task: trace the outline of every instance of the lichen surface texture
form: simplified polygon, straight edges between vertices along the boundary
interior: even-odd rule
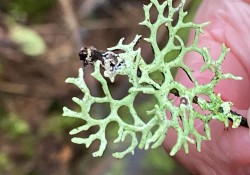
[[[223,123],[225,127],[229,127],[229,120],[232,121],[232,128],[238,128],[242,117],[231,112],[232,102],[224,102],[221,98],[219,93],[214,92],[215,87],[222,79],[241,79],[240,77],[236,77],[229,73],[224,74],[221,69],[221,65],[229,49],[223,44],[219,58],[213,59],[210,55],[207,48],[201,48],[197,45],[199,36],[202,32],[202,28],[209,23],[195,24],[191,22],[184,22],[184,19],[187,14],[183,8],[185,0],[183,0],[177,5],[173,6],[173,0],[168,0],[160,3],[156,0],[150,0],[149,4],[143,7],[145,16],[145,20],[139,24],[144,25],[149,29],[150,33],[149,37],[143,39],[151,45],[154,55],[153,61],[149,64],[145,62],[141,55],[141,48],[135,49],[135,45],[139,42],[141,36],[138,34],[130,44],[124,44],[124,38],[119,41],[117,45],[108,49],[110,51],[119,51],[117,65],[111,69],[107,66],[102,66],[102,62],[98,60],[93,63],[94,71],[91,75],[99,82],[105,95],[104,97],[92,96],[88,87],[84,79],[85,76],[82,68],[79,69],[79,77],[75,78],[68,78],[65,82],[76,85],[84,95],[82,99],[74,97],[73,101],[80,106],[81,111],[74,111],[65,107],[63,109],[63,116],[83,119],[85,124],[70,131],[71,136],[86,131],[91,127],[98,126],[98,131],[85,138],[75,137],[71,141],[78,144],[85,144],[87,148],[96,140],[101,141],[97,151],[93,153],[94,157],[102,156],[107,147],[106,129],[108,124],[115,121],[119,127],[115,143],[122,142],[129,136],[131,142],[125,150],[113,153],[113,157],[121,158],[129,153],[133,154],[136,147],[142,149],[155,148],[160,146],[164,140],[169,129],[172,128],[177,134],[177,140],[169,155],[175,155],[177,151],[183,148],[188,154],[188,147],[189,143],[196,144],[197,150],[201,151],[201,141],[211,139],[209,121],[213,120],[217,120]],[[208,70],[214,74],[211,81],[206,84],[199,84],[192,74],[192,70],[185,64],[183,58],[190,52],[196,52],[203,58],[204,64],[200,71]],[[128,95],[119,100],[112,98],[109,88],[109,85],[105,79],[105,76],[113,82],[118,74],[128,77],[129,83],[132,85],[128,91]],[[141,119],[137,113],[134,106],[134,101],[139,93],[143,94],[151,95],[156,99],[156,103],[151,110],[145,110],[145,115],[152,117],[146,122]],[[107,116],[103,116],[103,119],[96,119],[90,115],[90,110],[94,103],[103,104],[108,103],[111,111]],[[175,80],[170,70],[175,68],[181,68],[187,75],[193,83],[193,88],[188,88]],[[157,31],[163,24],[167,29],[169,37],[164,46],[160,48],[157,42]],[[193,29],[195,33],[192,43],[187,46],[177,32],[188,28]],[[126,106],[133,119],[133,123],[126,123],[118,113],[119,108]],[[158,14],[157,18],[153,23],[150,18],[150,11],[153,6],[157,9]],[[150,75],[156,72],[160,72],[163,78],[160,82],[155,80]],[[178,51],[178,55],[175,59],[169,60],[165,57],[172,51]],[[200,121],[203,125],[204,133],[199,132],[195,126],[196,121]],[[177,13],[178,17],[177,23],[173,24],[173,19]],[[173,96],[175,100],[171,100],[168,96]],[[104,67],[104,74],[101,72]]]

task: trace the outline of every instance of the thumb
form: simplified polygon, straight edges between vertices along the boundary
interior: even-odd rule
[[[250,31],[249,33],[250,23],[249,19],[250,15],[250,0],[236,0],[232,1],[228,0],[204,0],[201,5],[198,11],[195,19],[195,23],[203,23],[209,21],[211,21],[210,25],[204,28],[205,34],[200,34],[199,47],[209,47],[209,53],[213,59],[217,59],[221,51],[222,42],[231,49],[226,58],[222,66],[223,73],[231,73],[244,79],[240,81],[232,80],[223,80],[217,85],[215,91],[222,94],[223,100],[233,102],[243,116],[248,118],[248,124],[250,124],[250,56]],[[241,127],[236,130],[230,130],[230,132],[224,132],[222,124],[212,120],[211,127],[212,140],[209,142],[204,142],[202,146],[202,152],[198,153],[193,145],[189,147],[189,154],[186,154],[182,151],[178,152],[175,157],[189,169],[200,174],[243,174],[246,172],[245,174],[249,174],[249,159],[250,152],[249,147],[250,140],[245,128]],[[204,62],[201,56],[198,53],[192,52],[187,54],[184,61],[186,65],[190,67],[193,73],[193,77],[197,80],[199,84],[209,83],[213,75],[211,72],[207,71],[200,73],[200,69]],[[176,76],[176,80],[188,87],[192,87],[193,85],[184,71],[179,69]],[[163,145],[166,150],[170,150],[176,136],[172,133],[168,134]],[[191,34],[189,43],[191,43],[193,34]]]
[[[197,13],[195,23],[203,23],[207,21],[211,21],[211,24],[204,28],[205,34],[200,34],[199,47],[208,47],[210,55],[213,59],[217,59],[221,52],[221,46],[223,42],[231,50],[227,56],[222,66],[223,73],[231,73],[237,76],[241,76],[243,79],[242,81],[230,80],[223,80],[217,85],[215,91],[221,93],[223,100],[233,102],[236,108],[246,111],[250,105],[250,56],[250,31],[249,33],[250,23],[249,19],[250,15],[250,1],[245,1],[241,0],[233,1],[223,0],[219,1],[213,0],[205,0],[202,4]],[[212,77],[212,73],[208,71],[200,74],[200,68],[204,63],[201,56],[198,53],[192,52],[186,55],[185,62],[192,70],[194,76],[200,84],[209,83]],[[189,87],[193,85],[183,71],[179,70],[176,76],[176,79]],[[192,42],[193,36],[191,33],[190,42]]]

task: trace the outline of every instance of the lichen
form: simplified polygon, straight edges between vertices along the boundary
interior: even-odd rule
[[[188,153],[188,143],[196,144],[198,151],[201,151],[201,141],[211,139],[209,121],[213,120],[217,120],[224,123],[225,127],[229,127],[229,120],[232,120],[232,128],[237,128],[241,121],[241,116],[231,112],[232,103],[223,101],[219,93],[217,95],[214,91],[215,86],[223,79],[241,79],[240,77],[236,77],[229,73],[225,74],[221,71],[221,66],[229,49],[223,43],[220,55],[218,59],[213,59],[210,55],[207,48],[201,48],[197,45],[199,36],[203,31],[201,29],[209,23],[197,24],[190,22],[183,22],[187,14],[183,8],[185,0],[181,0],[177,7],[172,6],[173,0],[164,1],[161,5],[157,0],[150,0],[149,5],[144,5],[145,20],[139,24],[146,26],[150,31],[150,36],[144,39],[152,46],[154,57],[153,61],[147,64],[142,57],[141,52],[141,48],[135,49],[136,45],[142,36],[136,35],[133,41],[129,44],[123,44],[123,37],[117,45],[108,49],[110,52],[119,51],[117,64],[111,70],[109,65],[98,60],[93,63],[94,71],[91,75],[99,82],[105,95],[104,97],[92,96],[88,87],[84,80],[84,70],[80,68],[78,78],[68,78],[65,83],[71,83],[75,85],[81,90],[84,95],[82,99],[74,97],[73,101],[80,106],[81,110],[78,112],[71,110],[66,107],[63,108],[63,116],[79,118],[85,121],[85,124],[70,131],[71,136],[86,131],[91,127],[98,126],[99,130],[95,133],[86,138],[74,137],[71,141],[78,144],[85,144],[87,148],[96,140],[100,140],[100,145],[98,150],[93,153],[93,157],[102,156],[107,146],[106,131],[108,123],[115,122],[120,126],[114,143],[123,142],[127,137],[131,137],[131,143],[126,150],[114,153],[113,156],[120,159],[129,153],[133,154],[136,147],[144,149],[160,147],[170,127],[175,130],[177,134],[177,140],[169,155],[175,155],[177,151],[183,147],[186,153]],[[213,73],[213,77],[209,83],[200,85],[192,74],[192,70],[184,63],[183,58],[190,52],[195,52],[201,55],[204,61],[201,71],[209,70]],[[110,91],[109,85],[105,79],[107,76],[113,83],[117,74],[127,76],[132,86],[128,91],[128,95],[119,100],[112,98]],[[149,94],[155,97],[156,103],[151,110],[145,111],[145,115],[149,115],[153,117],[147,122],[143,121],[137,113],[133,105],[135,99],[139,93]],[[102,119],[95,119],[90,115],[90,111],[94,103],[103,104],[108,102],[110,109],[110,113]],[[172,68],[179,68],[183,69],[193,83],[193,88],[188,88],[179,82],[175,80],[171,72]],[[157,31],[161,25],[165,25],[169,33],[169,37],[165,45],[161,49],[157,42]],[[182,39],[177,32],[191,27],[195,32],[193,42],[187,47]],[[125,106],[128,108],[133,120],[132,124],[126,123],[118,113],[118,109]],[[155,22],[151,22],[150,17],[150,10],[154,5],[159,13]],[[169,53],[175,50],[179,51],[178,55],[173,61],[165,60],[165,56]],[[205,133],[201,134],[195,127],[195,120],[202,121]],[[154,80],[150,75],[156,72],[161,72],[163,78],[161,82]],[[178,13],[178,20],[176,24],[173,24],[174,15]],[[175,100],[168,98],[170,95],[175,96]],[[100,69],[104,69],[104,76],[101,72]],[[176,100],[180,100],[177,105]]]

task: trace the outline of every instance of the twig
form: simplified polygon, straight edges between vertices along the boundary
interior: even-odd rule
[[[82,45],[79,29],[79,24],[78,26],[77,18],[74,12],[71,2],[73,2],[74,1],[64,0],[58,0],[58,1],[61,6],[63,13],[63,17],[65,21],[66,25],[64,26],[67,26],[72,36],[72,38],[75,43],[77,48],[80,48]]]
[[[28,87],[28,86],[24,84],[12,83],[11,83],[0,81],[0,91],[7,93],[19,94],[21,95],[26,94]]]
[[[232,110],[230,110],[231,114],[241,116],[241,121],[240,126],[242,126],[248,128],[249,128],[248,124],[247,119],[243,117],[243,116]],[[173,89],[169,92],[171,93],[177,97],[180,97],[179,93],[177,89]],[[193,103],[198,104],[198,98],[199,97],[195,96],[192,101]],[[232,123],[232,119],[229,118],[229,122],[230,120]],[[217,112],[222,112],[223,114],[223,111],[219,111]]]

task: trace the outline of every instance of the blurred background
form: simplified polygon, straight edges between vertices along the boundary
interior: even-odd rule
[[[79,59],[78,52],[83,45],[92,45],[99,49],[104,50],[108,47],[115,46],[121,37],[125,37],[127,43],[131,41],[137,33],[147,37],[149,33],[147,28],[138,25],[144,18],[142,4],[149,2],[145,0],[44,0],[40,1],[34,0],[0,0],[0,7],[0,175],[132,175],[145,175],[149,174],[164,175],[191,175],[174,160],[161,148],[145,151],[136,149],[135,156],[129,155],[120,160],[115,159],[110,155],[114,150],[110,147],[101,158],[93,158],[91,153],[97,149],[98,145],[94,144],[87,150],[84,145],[78,145],[71,143],[71,136],[67,133],[72,129],[80,125],[81,121],[62,117],[62,107],[66,106],[73,109],[78,108],[71,99],[73,96],[82,97],[80,91],[74,86],[63,83],[67,77],[76,77],[82,64]],[[196,10],[200,4],[200,0],[189,0],[184,8],[190,13],[186,20],[192,20]],[[112,86],[114,95],[118,97],[126,91],[127,85],[123,83],[122,78],[118,78]],[[151,101],[140,98],[136,102],[138,111],[145,111],[145,106],[150,105]],[[146,59],[150,59],[152,55],[148,45],[143,40],[141,44],[143,55]],[[100,89],[91,78],[87,78],[88,86],[97,94]],[[167,32],[161,29],[158,33],[159,43],[166,41]],[[156,12],[152,9],[152,19],[156,19]],[[187,39],[188,31],[180,33]],[[86,70],[87,74],[92,72],[91,65]],[[105,108],[99,109],[99,111],[105,111]],[[109,132],[113,133],[111,128]]]

